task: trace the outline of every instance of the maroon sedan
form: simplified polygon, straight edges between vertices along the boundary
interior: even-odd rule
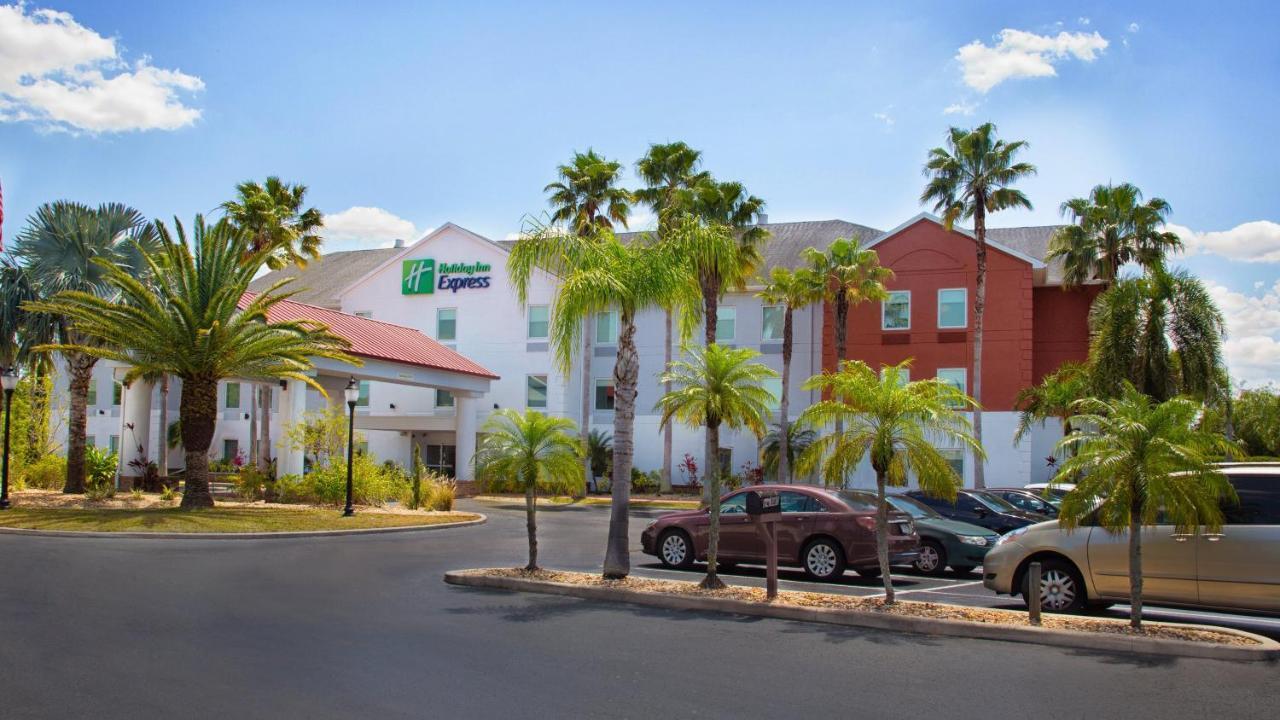
[[[873,494],[861,491],[833,490],[797,485],[759,485],[728,493],[721,499],[718,562],[765,564],[765,544],[746,509],[747,492],[754,490],[778,492],[781,500],[781,515],[776,524],[778,561],[780,565],[801,567],[812,578],[819,580],[838,579],[848,566],[867,578],[880,575],[876,552],[875,531],[876,498]],[[643,552],[657,556],[667,567],[687,569],[696,561],[705,561],[708,542],[709,510],[702,509],[665,515],[646,527],[641,536]],[[889,552],[891,565],[907,565],[914,561],[918,553],[919,539],[909,515],[891,508],[889,512]]]

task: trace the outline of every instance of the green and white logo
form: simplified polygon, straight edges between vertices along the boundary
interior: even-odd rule
[[[402,294],[433,294],[435,287],[435,279],[436,263],[434,259],[417,259],[403,261],[402,268]]]

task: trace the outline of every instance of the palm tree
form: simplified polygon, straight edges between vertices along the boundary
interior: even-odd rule
[[[763,384],[766,379],[777,377],[777,372],[754,360],[760,353],[750,348],[733,349],[712,343],[704,348],[692,348],[689,359],[672,362],[660,379],[674,388],[660,398],[661,424],[665,425],[676,419],[691,427],[706,426],[709,448],[719,448],[719,435],[722,425],[734,430],[745,428],[759,437],[765,433],[766,423],[773,397]],[[705,472],[710,493],[710,514],[707,575],[700,586],[710,589],[725,587],[717,576],[716,557],[719,535],[720,471],[716,452],[708,457]]]
[[[937,147],[929,151],[923,174],[930,178],[920,198],[922,203],[934,202],[934,211],[941,214],[947,229],[951,230],[958,219],[973,219],[977,258],[974,316],[973,396],[979,404],[982,399],[982,356],[986,294],[987,259],[986,214],[1017,207],[1031,209],[1031,203],[1021,191],[1010,187],[1019,180],[1036,173],[1034,165],[1013,160],[1028,144],[1024,141],[1006,142],[995,137],[996,129],[993,123],[986,123],[972,130],[952,127],[947,137],[947,148]],[[980,405],[975,405],[973,412],[973,431],[980,445],[982,437],[982,413]],[[974,479],[977,489],[985,486],[984,465],[975,456]]]
[[[314,207],[304,209],[307,186],[282,182],[277,176],[269,176],[261,186],[252,180],[237,184],[237,197],[220,205],[229,221],[250,234],[251,241],[246,252],[246,260],[262,251],[268,251],[263,261],[270,269],[277,270],[290,265],[304,267],[309,260],[321,257],[323,215]],[[256,408],[251,407],[251,460],[264,472],[270,467],[271,449],[270,416],[272,387],[264,382],[257,387]],[[162,414],[168,393],[168,378],[161,379]]]
[[[698,246],[685,248],[698,276],[702,293],[705,345],[716,343],[718,302],[730,287],[741,291],[761,261],[760,247],[769,235],[768,231],[757,223],[764,209],[764,201],[748,193],[743,185],[737,182],[717,182],[709,177],[682,193],[681,206],[711,227],[727,228],[734,242],[731,255],[721,249]]]
[[[590,464],[592,476],[597,477],[605,473],[611,460],[612,452],[612,434],[598,430],[593,430],[588,434],[587,447],[587,453]]]
[[[508,272],[520,303],[525,303],[534,271],[551,272],[561,279],[550,314],[550,339],[556,362],[564,373],[569,371],[575,350],[579,347],[585,320],[607,310],[617,310],[620,319],[613,379],[615,384],[613,443],[613,477],[630,478],[634,449],[634,419],[639,370],[639,359],[635,341],[637,313],[649,307],[697,307],[697,285],[679,255],[666,243],[655,245],[645,241],[623,244],[606,228],[587,236],[560,232],[557,228],[533,223],[513,246],[508,259]],[[629,482],[615,482],[611,484],[612,499],[608,541],[602,574],[608,578],[623,578],[629,573],[628,516]],[[681,327],[685,337],[691,331],[693,319],[683,312]]]
[[[1051,240],[1048,258],[1062,260],[1064,268],[1064,285],[1068,287],[1080,285],[1095,279],[1110,284],[1117,280],[1120,267],[1129,262],[1138,262],[1146,268],[1161,264],[1166,255],[1182,249],[1182,242],[1176,234],[1162,229],[1171,209],[1164,199],[1154,198],[1144,203],[1142,191],[1128,182],[1117,185],[1096,185],[1087,198],[1074,198],[1061,204],[1061,213],[1073,223],[1059,229]]]
[[[1091,334],[1090,363],[1094,388],[1103,396],[1116,397],[1125,381],[1159,401],[1181,394],[1192,395],[1214,405],[1224,403],[1229,393],[1222,353],[1225,321],[1204,284],[1184,270],[1167,270],[1157,264],[1149,276],[1121,279],[1095,300],[1089,318]]]
[[[576,153],[569,164],[557,167],[560,181],[548,184],[543,191],[552,193],[548,201],[552,208],[551,223],[565,223],[571,232],[584,237],[594,237],[598,229],[613,230],[615,222],[626,228],[633,198],[628,191],[618,186],[621,180],[621,163],[606,160],[589,149],[586,154]],[[582,334],[582,364],[581,429],[583,443],[589,442],[592,389],[591,359],[592,355],[591,317],[584,317],[585,328]],[[591,486],[593,475],[589,458],[583,457],[584,489]]]
[[[75,202],[60,201],[40,206],[18,235],[13,254],[26,271],[30,286],[40,299],[69,291],[91,294],[108,301],[118,296],[118,290],[106,281],[109,265],[141,277],[147,271],[137,250],[154,246],[154,230],[137,210],[121,204],[103,204],[96,208]],[[69,378],[69,399],[67,449],[67,474],[64,493],[83,493],[85,489],[85,454],[88,392],[97,355],[77,349],[91,346],[98,342],[68,318],[54,315],[54,335],[67,348],[60,353],[67,366]]]
[[[28,462],[35,462],[44,454],[48,441],[49,394],[46,380],[53,372],[52,360],[47,353],[34,352],[33,348],[53,341],[56,335],[58,319],[46,313],[30,312],[24,304],[40,297],[26,268],[7,258],[0,259],[0,367],[13,367],[26,366],[34,377],[30,385],[30,420],[27,424],[27,445],[24,459]]]
[[[103,274],[103,283],[114,290],[120,300],[85,291],[64,291],[43,302],[29,304],[33,309],[64,315],[88,342],[64,343],[45,347],[65,353],[81,353],[130,365],[123,382],[168,373],[183,381],[179,422],[186,463],[186,483],[181,506],[188,509],[213,506],[208,483],[208,452],[218,417],[217,392],[218,382],[229,377],[295,379],[321,389],[308,373],[313,367],[312,358],[320,357],[358,365],[359,361],[343,352],[347,342],[309,321],[271,322],[267,313],[289,294],[276,292],[289,281],[282,281],[247,299],[246,288],[274,246],[249,252],[253,237],[225,220],[209,226],[197,215],[189,243],[183,226],[175,221],[174,235],[159,221],[155,226],[161,247],[142,251],[142,260],[154,276],[150,283],[138,280],[130,268],[100,260],[96,266]]]
[[[1076,413],[1076,401],[1091,392],[1088,366],[1083,363],[1066,362],[1055,371],[1045,376],[1038,385],[1021,389],[1015,399],[1014,405],[1019,411],[1019,421],[1012,442],[1017,445],[1038,425],[1049,419],[1056,419],[1061,423],[1062,437],[1072,434],[1072,419]]]
[[[761,446],[761,458],[762,468],[767,478],[780,479],[782,476],[780,472],[783,443],[781,437],[781,425],[773,425],[763,439]],[[790,422],[787,426],[787,439],[785,444],[787,455],[787,466],[794,468],[797,460],[803,453],[817,438],[817,433],[810,429],[802,428]]]
[[[502,409],[492,414],[483,428],[484,437],[474,459],[476,476],[482,478],[502,477],[513,480],[525,492],[528,541],[528,562],[524,569],[531,571],[538,569],[537,552],[536,498],[539,489],[549,493],[574,492],[579,488],[580,472],[579,461],[584,449],[573,435],[576,431],[574,423],[566,418],[551,417],[534,410],[527,410],[523,413],[510,409]]]
[[[775,456],[777,461],[776,476],[781,482],[792,482],[791,463],[793,455],[789,448],[791,435],[789,411],[790,405],[790,374],[793,345],[793,313],[795,309],[807,306],[819,298],[824,290],[823,279],[811,270],[803,269],[795,271],[780,267],[773,269],[768,282],[758,295],[764,302],[783,307],[782,382],[779,410],[779,430],[776,436],[780,448]]]
[[[1141,527],[1156,524],[1158,515],[1187,533],[1199,525],[1215,533],[1223,524],[1219,500],[1236,501],[1233,487],[1213,463],[1216,458],[1235,454],[1237,448],[1219,433],[1200,428],[1204,406],[1188,397],[1177,397],[1159,403],[1126,382],[1116,399],[1085,398],[1078,402],[1079,420],[1077,431],[1060,442],[1059,447],[1071,447],[1076,453],[1062,465],[1053,482],[1075,482],[1075,488],[1063,498],[1058,521],[1064,528],[1073,529],[1092,516],[1109,533],[1128,532],[1131,618],[1130,626],[1141,630],[1142,593]],[[1033,591],[1024,588],[1024,598]]]
[[[828,484],[839,484],[868,456],[876,477],[878,504],[876,527],[878,562],[888,605],[895,601],[889,566],[886,486],[904,486],[912,477],[925,493],[952,500],[962,481],[935,443],[947,441],[971,448],[979,458],[984,452],[963,412],[976,403],[956,387],[936,378],[906,382],[909,362],[883,367],[879,373],[861,361],[844,361],[836,372],[825,372],[810,379],[805,388],[818,391],[826,398],[804,410],[799,422],[809,428],[824,428],[836,421],[847,423],[847,429],[821,435],[798,460],[802,473],[820,469]]]
[[[701,152],[690,147],[682,141],[663,144],[651,144],[645,156],[636,162],[637,175],[646,186],[632,192],[635,199],[651,208],[657,218],[657,233],[659,243],[665,237],[672,215],[680,211],[680,204],[684,192],[710,179],[709,173],[700,170]],[[663,427],[663,457],[660,479],[660,492],[670,492],[672,488],[671,476],[673,438],[671,425]],[[664,368],[671,363],[673,348],[673,317],[671,308],[664,308]],[[664,394],[672,389],[667,383],[663,389]]]

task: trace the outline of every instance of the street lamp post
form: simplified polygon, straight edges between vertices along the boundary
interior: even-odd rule
[[[347,462],[346,504],[343,511],[343,517],[349,517],[354,514],[353,501],[353,471],[354,449],[354,424],[355,410],[359,397],[359,384],[355,378],[351,377],[344,391],[345,398],[349,411],[349,428],[348,437]]]
[[[18,382],[18,375],[15,369],[10,366],[0,376],[0,385],[3,389],[5,405],[4,410],[5,415],[4,426],[2,471],[0,471],[0,510],[7,509],[11,506],[9,498],[9,477],[10,427],[11,407],[12,397]]]

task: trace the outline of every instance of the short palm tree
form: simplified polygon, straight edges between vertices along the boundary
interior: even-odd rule
[[[482,429],[484,436],[474,459],[476,476],[480,478],[500,478],[513,480],[525,493],[528,542],[528,561],[525,570],[538,570],[536,503],[538,491],[553,493],[574,493],[580,488],[580,458],[585,453],[575,434],[577,429],[570,419],[549,416],[534,410],[519,412],[513,409],[503,409],[493,413]]]
[[[675,419],[691,427],[706,426],[709,452],[704,472],[710,494],[710,516],[707,575],[701,586],[713,589],[723,586],[716,573],[716,554],[719,536],[719,504],[722,470],[718,465],[719,434],[722,426],[735,430],[745,428],[760,438],[765,432],[773,396],[762,384],[766,379],[778,377],[776,372],[755,360],[760,354],[752,348],[732,349],[716,344],[690,350],[689,359],[674,361],[660,379],[674,388],[660,398],[661,424],[666,425]]]
[[[144,284],[126,267],[99,260],[104,283],[114,289],[119,301],[90,292],[66,290],[45,301],[31,304],[33,309],[63,315],[89,343],[62,343],[44,348],[65,353],[76,352],[129,365],[124,381],[167,373],[183,381],[179,422],[186,463],[186,480],[182,508],[210,507],[213,503],[208,484],[208,452],[218,417],[217,388],[219,381],[230,377],[296,379],[320,389],[308,372],[313,368],[312,357],[328,358],[355,365],[360,361],[344,353],[346,342],[319,325],[307,321],[275,322],[268,320],[269,310],[288,296],[278,292],[287,279],[251,297],[245,295],[248,284],[274,247],[248,252],[253,237],[224,220],[209,226],[197,215],[190,240],[179,222],[172,234],[161,222],[155,225],[161,247],[141,254],[153,280]]]
[[[1166,256],[1181,249],[1183,244],[1176,234],[1163,229],[1165,220],[1171,211],[1169,204],[1161,198],[1154,198],[1144,203],[1142,191],[1131,183],[1096,185],[1087,198],[1074,198],[1061,204],[1061,213],[1072,222],[1057,231],[1050,242],[1049,259],[1061,259],[1064,269],[1064,285],[1077,286],[1096,279],[1109,284],[1118,279],[1120,267],[1129,262],[1137,262],[1146,268],[1162,264]]]
[[[618,312],[619,328],[613,377],[615,388],[613,443],[613,478],[630,478],[633,460],[635,404],[639,374],[639,358],[635,341],[636,317],[642,310],[652,307],[694,308],[698,301],[698,287],[687,266],[667,243],[657,245],[642,241],[624,244],[606,229],[587,236],[565,233],[555,227],[532,223],[513,246],[508,261],[508,272],[520,303],[527,302],[529,286],[536,271],[550,272],[561,278],[550,314],[550,338],[555,360],[562,372],[569,372],[574,353],[580,345],[585,321],[601,312],[613,310]],[[623,578],[629,573],[628,516],[629,482],[615,482],[611,484],[612,499],[608,540],[603,569],[605,578]],[[686,312],[682,314],[682,334],[687,337],[695,320]]]
[[[791,482],[791,463],[793,455],[789,448],[790,437],[790,375],[793,344],[793,315],[795,309],[806,307],[820,298],[825,290],[822,277],[810,270],[804,268],[794,271],[786,268],[778,267],[773,269],[767,284],[757,295],[766,303],[783,307],[783,329],[781,391],[778,416],[779,431],[776,436],[780,447],[775,457],[777,464],[774,473],[780,482]]]
[[[610,463],[612,452],[612,435],[608,432],[597,430],[592,430],[588,433],[587,448],[587,453],[593,477],[602,476],[606,471]]]
[[[761,464],[766,478],[788,483],[792,480],[784,480],[780,470],[784,444],[782,440],[782,430],[780,425],[773,425],[763,439],[761,446]],[[785,444],[787,459],[787,466],[794,469],[797,460],[817,438],[817,434],[813,429],[802,428],[795,423],[788,423],[786,430],[787,438]]]
[[[949,231],[959,219],[972,219],[976,241],[976,282],[973,306],[974,328],[973,396],[981,404],[983,381],[982,372],[987,266],[986,223],[987,214],[1013,208],[1032,208],[1026,195],[1011,186],[1019,180],[1036,173],[1036,168],[1027,162],[1015,162],[1015,157],[1028,146],[1025,141],[1006,142],[997,138],[994,124],[986,123],[970,131],[952,126],[946,139],[947,146],[930,149],[923,171],[929,179],[920,199],[922,203],[932,202],[935,212],[940,213]],[[985,487],[984,465],[975,455],[974,472],[975,487]],[[980,406],[974,409],[973,420],[974,434],[980,444],[982,437],[982,413]]]
[[[17,237],[13,254],[26,271],[30,286],[38,297],[46,299],[62,292],[86,293],[107,300],[117,298],[120,292],[107,281],[110,266],[143,278],[147,270],[137,249],[154,247],[154,229],[138,211],[121,204],[103,204],[96,208],[75,202],[60,201],[40,206]],[[68,367],[69,397],[67,443],[67,473],[64,493],[83,493],[85,489],[85,457],[88,391],[98,356],[75,348],[94,346],[98,342],[67,317],[54,313],[56,337],[65,347],[61,354]]]
[[[1020,390],[1015,399],[1014,406],[1019,410],[1019,419],[1013,440],[1014,445],[1020,444],[1033,428],[1050,419],[1060,421],[1063,438],[1072,433],[1072,419],[1076,412],[1076,401],[1091,392],[1088,365],[1081,363],[1068,362],[1063,364],[1055,371],[1045,376],[1038,385]]]
[[[1216,532],[1222,525],[1220,500],[1236,501],[1233,487],[1214,464],[1214,459],[1235,454],[1237,449],[1222,434],[1200,428],[1203,406],[1190,398],[1176,397],[1160,403],[1126,383],[1116,399],[1085,398],[1079,401],[1078,431],[1062,440],[1059,446],[1071,448],[1076,453],[1061,466],[1054,482],[1075,482],[1075,488],[1063,498],[1058,521],[1064,528],[1073,529],[1092,517],[1110,533],[1128,532],[1131,618],[1131,627],[1141,629],[1142,578],[1141,527],[1162,523],[1174,524],[1183,532],[1194,532],[1195,526],[1204,526],[1207,532]]]
[[[879,373],[861,361],[844,361],[836,372],[825,372],[808,380],[806,389],[820,391],[824,399],[806,409],[799,420],[805,427],[817,429],[821,435],[799,459],[799,469],[807,473],[819,468],[827,484],[840,486],[865,458],[869,458],[876,477],[878,504],[876,527],[878,564],[883,580],[887,605],[895,601],[889,566],[886,486],[905,486],[912,478],[926,494],[953,500],[962,480],[938,448],[939,443],[960,444],[980,457],[984,454],[964,413],[975,405],[973,400],[951,384],[934,378],[905,383],[910,362],[883,367]],[[837,420],[846,426],[839,432],[825,432]]]

